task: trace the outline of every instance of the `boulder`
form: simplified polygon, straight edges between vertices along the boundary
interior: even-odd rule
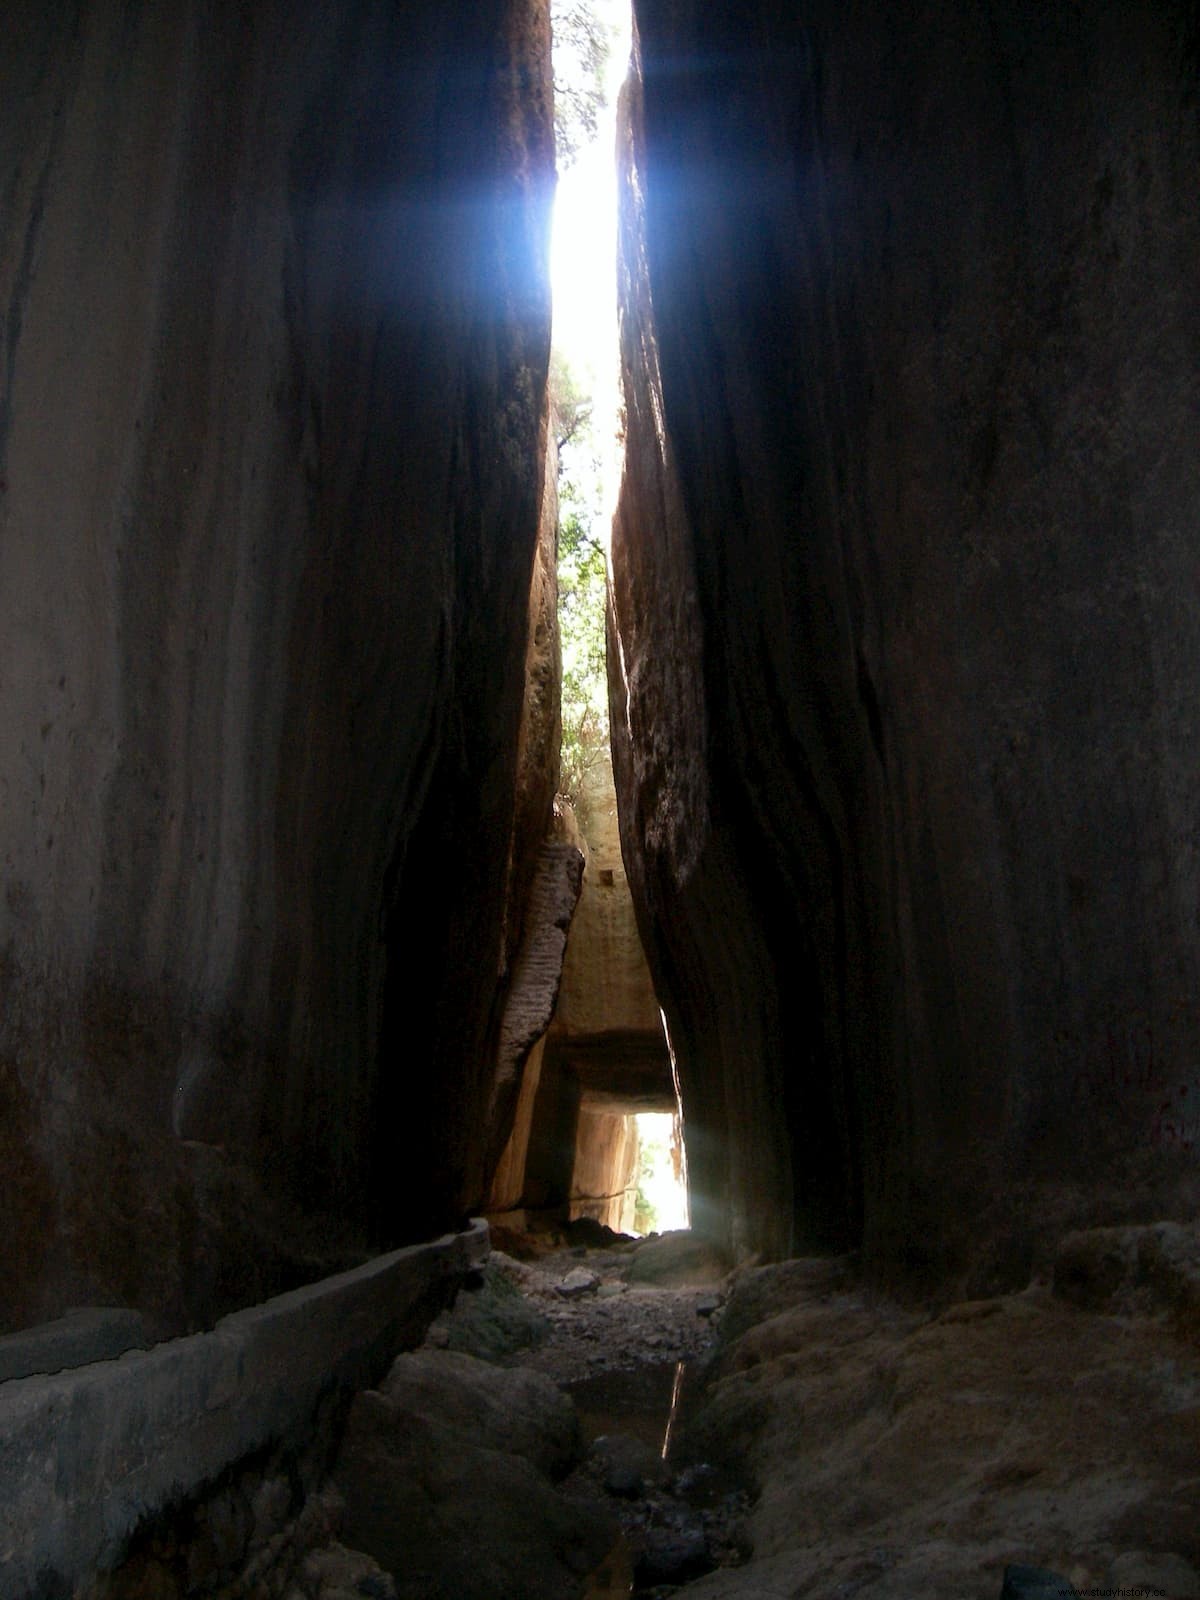
[[[680,1230],[649,1239],[634,1253],[624,1275],[628,1283],[659,1287],[705,1287],[723,1281],[729,1270],[728,1259],[712,1245],[691,1232]]]
[[[1200,1341],[1200,1227],[1163,1222],[1142,1230],[1138,1242],[1138,1280],[1153,1298],[1154,1303],[1171,1313],[1180,1332],[1193,1340]]]
[[[576,1298],[596,1290],[599,1283],[598,1274],[581,1267],[577,1267],[570,1270],[557,1286],[558,1293],[565,1298]]]
[[[641,1439],[618,1433],[598,1437],[593,1444],[591,1453],[599,1469],[602,1484],[607,1493],[620,1498],[634,1499],[644,1494],[648,1484],[662,1482],[664,1467],[661,1455]]]
[[[528,1460],[537,1470],[555,1479],[565,1476],[579,1458],[582,1448],[578,1417],[571,1401],[546,1377],[530,1370],[501,1368],[468,1355],[449,1351],[424,1350],[399,1355],[379,1391],[392,1408],[399,1427],[407,1416],[422,1417],[484,1449],[502,1450]]]
[[[336,1543],[310,1552],[302,1562],[302,1575],[311,1600],[364,1600],[396,1600],[396,1589],[392,1579],[369,1555]]]
[[[635,1576],[639,1585],[683,1584],[712,1568],[712,1563],[702,1525],[696,1519],[679,1526],[648,1529],[641,1537],[635,1560]]]
[[[1193,1565],[1178,1555],[1161,1552],[1132,1551],[1121,1554],[1113,1562],[1108,1576],[1112,1589],[1132,1594],[1157,1594],[1170,1596],[1172,1600],[1200,1600],[1200,1575]]]
[[[581,1216],[572,1219],[566,1224],[565,1233],[572,1244],[580,1244],[592,1248],[605,1248],[637,1244],[636,1236],[616,1231],[592,1217]]]
[[[850,1265],[846,1257],[817,1257],[789,1260],[739,1272],[733,1281],[721,1321],[721,1337],[724,1344],[732,1343],[752,1326],[808,1298],[826,1295],[847,1283],[850,1277]]]
[[[1098,1312],[1126,1311],[1133,1307],[1169,1313],[1184,1336],[1200,1339],[1200,1227],[1170,1222],[1161,1222],[1145,1226],[1109,1227],[1071,1232],[1062,1239],[1054,1263],[1053,1288],[1058,1296],[1082,1308]]]
[[[1057,1295],[1082,1309],[1097,1311],[1113,1311],[1133,1288],[1137,1275],[1139,1229],[1128,1227],[1109,1227],[1070,1232],[1061,1241],[1054,1264],[1053,1287]]]
[[[397,1600],[530,1600],[576,1600],[582,1576],[599,1562],[613,1541],[615,1528],[599,1509],[567,1501],[526,1457],[470,1442],[459,1430],[405,1409],[381,1393],[368,1391],[355,1400],[335,1474],[347,1501],[344,1540],[372,1556],[395,1579]]]

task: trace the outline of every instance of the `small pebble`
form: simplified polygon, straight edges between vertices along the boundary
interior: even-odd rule
[[[558,1286],[558,1293],[565,1298],[572,1298],[592,1292],[599,1283],[598,1275],[585,1268],[574,1268],[566,1274]]]

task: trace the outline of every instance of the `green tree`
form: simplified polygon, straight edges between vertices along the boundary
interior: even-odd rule
[[[639,1138],[634,1224],[635,1231],[644,1234],[657,1231],[659,1223],[658,1211],[646,1192],[646,1184],[654,1182],[660,1171],[671,1161],[671,1154],[663,1140],[656,1138]]]
[[[612,29],[597,15],[595,0],[550,0],[554,72],[556,151],[560,166],[570,165],[597,134],[599,114],[605,103],[604,77],[611,46]]]
[[[595,763],[608,755],[608,723],[605,625],[607,566],[604,550],[577,509],[572,508],[560,517],[558,571],[559,593],[559,621],[562,650],[562,707],[561,792],[574,803],[578,798],[585,777]]]
[[[591,442],[592,398],[584,392],[561,350],[552,346],[549,373],[549,393],[553,425],[560,464],[560,476],[563,453],[577,440]]]
[[[551,395],[556,438],[559,445],[558,612],[562,657],[562,732],[560,792],[575,803],[586,775],[597,761],[608,758],[608,709],[605,622],[607,591],[607,559],[598,528],[601,512],[602,488],[591,423],[592,405],[560,353],[552,354]]]

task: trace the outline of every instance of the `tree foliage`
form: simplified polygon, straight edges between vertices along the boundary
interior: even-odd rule
[[[549,374],[549,393],[553,428],[561,467],[563,452],[577,440],[589,439],[593,408],[591,397],[584,392],[560,350],[556,346],[551,350]]]
[[[583,780],[594,764],[608,754],[608,722],[605,626],[607,571],[605,552],[576,510],[570,510],[559,524],[559,620],[563,662],[561,698],[562,715],[561,792],[573,802],[578,799]]]
[[[597,761],[608,757],[608,709],[605,624],[607,589],[607,558],[598,530],[601,496],[600,475],[591,428],[591,401],[581,391],[562,358],[558,356],[551,391],[559,440],[558,615],[562,654],[562,731],[560,791],[572,802],[577,801],[585,775]]]
[[[560,166],[568,166],[597,135],[599,114],[605,102],[604,76],[611,45],[611,29],[597,14],[594,0],[551,0],[551,23],[553,40],[556,150]]]

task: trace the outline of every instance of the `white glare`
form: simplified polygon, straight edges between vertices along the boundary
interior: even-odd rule
[[[551,280],[553,300],[553,341],[584,389],[592,394],[595,442],[600,457],[603,503],[599,532],[606,539],[619,484],[620,450],[617,436],[619,412],[619,368],[616,292],[617,183],[616,176],[616,102],[628,68],[631,24],[628,0],[595,0],[595,12],[613,31],[605,81],[606,103],[600,114],[597,136],[559,176],[554,212],[551,251]]]
[[[689,1228],[690,1222],[681,1143],[677,1131],[677,1118],[670,1113],[639,1113],[636,1117],[639,1139],[638,1188],[652,1219],[653,1230],[659,1232]]]

